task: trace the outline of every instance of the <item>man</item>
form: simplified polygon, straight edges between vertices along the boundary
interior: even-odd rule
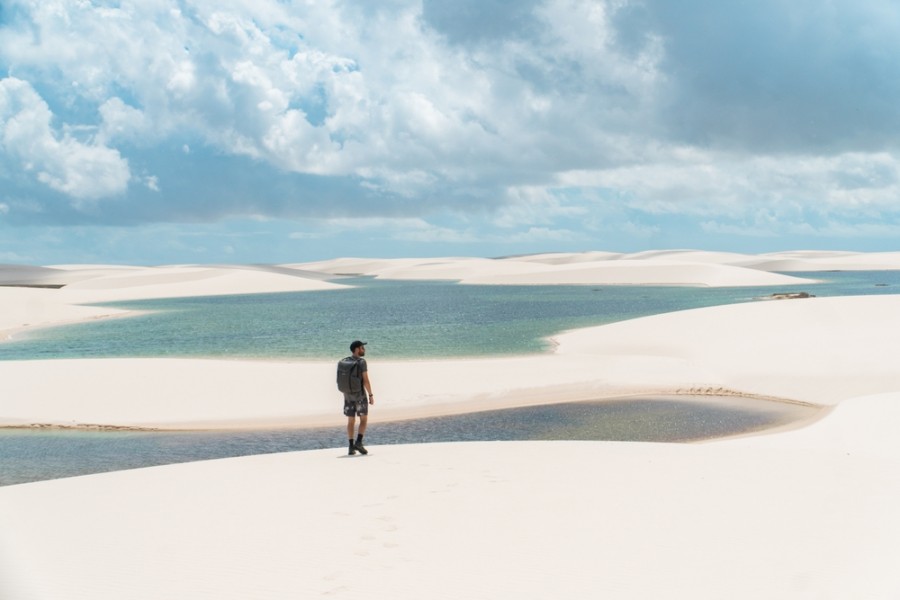
[[[365,355],[366,342],[355,340],[350,346],[352,357],[357,361],[358,365],[356,372],[361,381],[360,391],[358,394],[344,393],[344,415],[348,417],[347,430],[349,448],[348,455],[355,455],[357,451],[364,455],[368,453],[363,444],[363,438],[367,427],[368,404],[374,404],[374,398],[369,380]],[[354,442],[354,432],[357,415],[359,419],[358,432]]]

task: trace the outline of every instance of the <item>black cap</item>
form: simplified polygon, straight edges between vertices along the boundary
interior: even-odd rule
[[[359,347],[367,345],[367,342],[363,342],[358,340],[351,342],[350,348],[351,352],[355,351]]]

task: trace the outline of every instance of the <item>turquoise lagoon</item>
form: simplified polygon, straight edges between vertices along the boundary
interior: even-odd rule
[[[172,299],[112,303],[107,306],[143,311],[135,316],[32,331],[0,346],[0,360],[121,357],[223,357],[269,359],[330,359],[347,354],[349,342],[357,338],[370,342],[369,354],[374,358],[458,357],[540,353],[550,349],[548,337],[566,330],[691,308],[754,301],[769,294],[803,290],[819,296],[897,293],[900,288],[900,271],[804,273],[800,277],[827,279],[824,283],[772,288],[707,288],[639,286],[473,286],[444,282],[402,282],[367,279],[342,280],[353,287],[341,290]]]
[[[34,331],[21,339],[0,345],[0,360],[20,360],[132,356],[225,357],[264,359],[335,359],[346,354],[349,341],[358,337],[369,340],[372,365],[380,358],[479,356],[547,352],[547,337],[565,330],[677,310],[757,300],[773,293],[805,290],[818,296],[888,294],[900,291],[900,272],[801,273],[804,277],[826,279],[825,283],[775,288],[686,288],[631,286],[467,286],[438,282],[394,282],[363,279],[348,281],[355,287],[337,291],[249,295],[118,303],[113,305],[147,312],[137,316]],[[816,416],[813,409],[766,402],[716,402],[708,398],[661,397],[532,407],[390,423],[374,422],[367,437],[370,445],[422,442],[530,439],[618,440],[684,442],[752,432]],[[204,459],[318,448],[343,448],[343,430],[312,429],[217,432],[151,432],[0,429],[0,485]]]

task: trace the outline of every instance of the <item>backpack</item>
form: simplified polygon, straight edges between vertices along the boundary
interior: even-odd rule
[[[337,386],[340,391],[346,394],[359,394],[362,390],[362,381],[359,370],[359,359],[349,356],[340,360],[337,364]]]

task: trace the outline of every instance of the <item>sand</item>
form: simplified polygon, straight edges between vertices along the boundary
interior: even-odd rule
[[[560,334],[553,355],[427,362],[422,368],[369,356],[376,398],[372,428],[382,419],[653,392],[708,391],[799,400],[833,408],[814,424],[787,431],[691,445],[601,442],[516,442],[372,446],[370,457],[343,457],[331,362],[132,359],[0,362],[0,423],[117,424],[154,427],[335,424],[336,449],[190,463],[0,488],[0,598],[286,598],[326,595],[337,597],[539,598],[580,596],[626,598],[894,598],[900,596],[900,512],[900,445],[894,430],[900,416],[900,337],[895,334],[900,295],[761,302],[672,313]],[[55,267],[78,280],[60,289],[0,288],[0,329],[9,330],[95,316],[75,298],[107,298],[253,291],[259,285],[334,286],[309,272],[433,277],[546,283],[589,282],[634,270],[625,280],[687,285],[745,284],[771,274],[759,265],[792,264],[801,272],[834,268],[900,268],[898,255],[803,252],[761,256],[662,250],[632,255],[601,253],[484,259],[354,259],[283,266],[269,270],[186,267],[122,270],[91,266],[96,277],[71,265]]]
[[[128,311],[106,307],[87,306],[96,303],[144,299],[337,289],[343,286],[324,280],[319,273],[312,276],[303,270],[274,267],[227,266],[186,266],[136,267],[100,265],[39,267],[0,266],[0,341],[27,327],[58,325],[87,319],[123,316]]]
[[[298,267],[331,273],[364,275],[397,280],[450,280],[465,284],[518,285],[586,285],[619,284],[644,285],[648,284],[696,286],[706,287],[782,285],[789,286],[808,284],[815,281],[771,272],[761,269],[725,264],[710,259],[710,255],[689,256],[683,260],[680,253],[662,254],[643,257],[605,253],[580,254],[540,255],[496,259],[472,258],[398,259],[388,260],[348,259],[303,264]],[[735,255],[734,261],[746,260],[745,255]]]

